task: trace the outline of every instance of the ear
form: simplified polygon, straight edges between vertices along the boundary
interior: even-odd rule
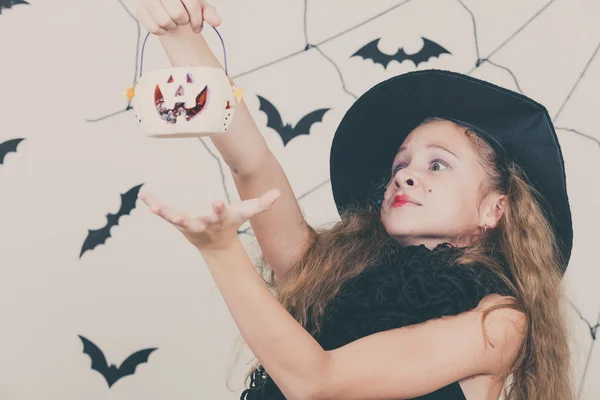
[[[486,226],[490,228],[495,228],[503,214],[507,203],[507,196],[496,192],[492,192],[487,195],[481,203],[480,208],[480,226]]]

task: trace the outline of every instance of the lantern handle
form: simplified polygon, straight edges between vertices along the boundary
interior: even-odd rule
[[[226,52],[223,39],[220,34],[216,28],[216,27],[212,26],[215,31],[219,37],[220,40],[223,48],[224,60],[224,64],[225,72],[226,76],[229,76],[228,73],[227,61]],[[142,46],[141,53],[140,68],[139,75],[140,79],[142,76],[142,72],[144,53],[145,46],[148,39],[151,33],[149,32],[148,32]]]

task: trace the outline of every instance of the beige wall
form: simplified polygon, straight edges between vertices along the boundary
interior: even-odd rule
[[[0,400],[43,399],[237,399],[243,387],[242,378],[252,354],[245,348],[233,371],[230,393],[225,385],[227,368],[234,362],[237,329],[199,254],[171,227],[140,204],[114,228],[106,244],[78,256],[89,229],[100,229],[120,205],[120,194],[139,184],[160,199],[179,208],[194,209],[209,205],[213,199],[239,198],[225,165],[217,157],[210,140],[187,139],[165,140],[145,138],[130,110],[94,123],[85,121],[123,110],[127,103],[121,92],[134,81],[138,24],[126,11],[134,12],[137,1],[127,0],[124,6],[117,0],[29,0],[30,5],[16,5],[0,14],[0,143],[17,138],[25,138],[0,167]],[[320,46],[235,79],[245,88],[246,100],[273,153],[280,160],[298,197],[301,205],[309,222],[317,226],[337,220],[328,177],[328,155],[334,129],[354,98],[387,77],[416,69],[413,61],[393,62],[387,67],[350,55],[363,45],[381,36],[380,51],[393,54],[403,46],[408,54],[421,50],[421,36],[434,41],[452,52],[420,64],[417,69],[440,68],[466,73],[524,93],[545,104],[556,123],[566,163],[575,234],[573,256],[565,279],[572,305],[573,353],[580,400],[600,399],[600,347],[593,341],[589,326],[600,322],[600,272],[594,252],[599,222],[600,125],[598,93],[600,89],[600,3],[595,0],[430,0],[361,2],[336,0],[320,1],[231,0],[215,2],[224,22],[220,29],[227,47],[230,72],[234,77],[305,48],[304,7],[308,40]],[[133,376],[125,377],[109,389],[99,372],[92,371],[78,334],[92,340],[117,365],[136,350],[159,347]],[[276,131],[266,127],[266,115],[258,109],[257,94],[271,100],[290,124],[316,108],[332,108],[308,135],[297,137],[284,147]],[[151,37],[146,48],[145,70],[169,66],[156,37]],[[205,35],[220,58],[222,53],[215,32],[209,29]],[[478,49],[481,58],[492,58],[475,69]],[[249,249],[254,245],[251,236],[241,235]],[[478,27],[475,38],[472,14]],[[220,167],[225,169],[223,185]]]

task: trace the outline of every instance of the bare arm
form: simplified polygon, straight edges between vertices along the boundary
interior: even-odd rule
[[[258,197],[269,189],[278,188],[282,195],[269,210],[250,219],[250,223],[263,253],[274,271],[278,279],[282,279],[296,260],[303,255],[313,241],[315,233],[307,224],[283,169],[268,147],[261,133],[250,114],[246,104],[242,101],[237,106],[234,116],[227,133],[210,137],[212,141],[230,168],[241,200]],[[222,67],[200,34],[194,33],[189,25],[185,25],[158,37],[172,65],[177,66],[188,65]],[[205,29],[213,29],[206,25]]]
[[[258,197],[270,189],[275,188],[280,190],[281,196],[267,211],[251,218],[250,222],[262,251],[278,279],[283,279],[289,269],[295,261],[302,257],[314,242],[317,233],[308,225],[304,217],[287,178],[279,163],[271,153],[261,160],[263,161],[258,165],[258,172],[243,176],[234,173],[233,177],[240,196],[243,199]]]

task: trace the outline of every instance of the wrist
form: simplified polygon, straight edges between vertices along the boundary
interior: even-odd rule
[[[191,25],[187,24],[170,31],[165,34],[157,36],[173,67],[194,65],[199,67],[204,66],[223,68],[213,53],[202,35],[193,31]],[[209,26],[205,24],[203,31]]]
[[[237,251],[244,250],[243,246],[238,236],[236,234],[235,237],[225,242],[209,246],[196,246],[196,249],[200,252],[202,256],[206,261],[210,261],[224,258],[233,254]]]

